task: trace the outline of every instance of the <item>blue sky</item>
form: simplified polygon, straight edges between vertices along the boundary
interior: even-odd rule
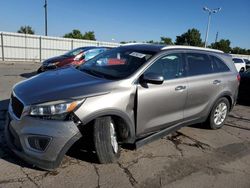
[[[161,36],[167,36],[175,40],[176,36],[181,34],[191,28],[195,28],[199,29],[202,35],[204,41],[207,21],[207,13],[203,12],[202,7],[207,6],[211,8],[221,7],[222,11],[212,16],[210,33],[209,34],[209,43],[214,42],[217,30],[219,34],[218,38],[230,39],[232,43],[231,46],[239,46],[245,48],[250,48],[250,0],[153,0],[90,0],[86,1],[82,0],[48,0],[48,35],[53,36],[62,36],[73,29],[79,29],[83,32],[91,30],[95,31],[97,40],[111,41],[113,39],[118,42],[123,41],[130,41],[134,40],[138,41],[155,40],[159,40]],[[21,25],[28,25],[32,26],[37,34],[44,35],[44,10],[43,8],[44,0],[1,0],[0,9],[0,31],[16,32]]]

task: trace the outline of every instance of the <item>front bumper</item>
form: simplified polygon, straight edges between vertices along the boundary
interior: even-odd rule
[[[64,155],[73,144],[82,136],[79,130],[75,124],[71,121],[65,121],[43,120],[26,116],[21,119],[22,120],[17,120],[9,114],[7,118],[7,123],[5,127],[5,135],[7,143],[10,149],[18,156],[27,162],[33,165],[43,169],[50,170],[54,169],[59,166],[62,160]],[[40,151],[33,148],[29,143],[28,138],[37,136],[42,137],[49,138],[49,143],[44,151]]]

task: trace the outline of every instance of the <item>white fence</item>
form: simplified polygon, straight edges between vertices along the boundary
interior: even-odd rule
[[[231,53],[232,57],[237,57],[250,60],[250,55],[246,55],[236,54],[232,54]]]
[[[120,45],[117,43],[105,42],[99,41],[83,40],[77,39],[72,39],[57,37],[51,37],[35,35],[24,34],[5,32],[0,32],[0,60],[5,61],[41,61],[50,57],[60,55],[70,50],[78,47],[91,46],[100,46],[115,47]]]

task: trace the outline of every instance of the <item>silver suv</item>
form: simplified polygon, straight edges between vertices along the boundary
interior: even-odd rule
[[[9,107],[9,118],[5,131],[9,147],[19,156],[28,162],[43,169],[53,169],[58,166],[67,150],[91,127],[89,134],[93,134],[93,140],[98,158],[101,163],[108,163],[116,161],[119,157],[121,145],[130,144],[137,147],[161,137],[184,126],[192,124],[205,122],[211,129],[217,129],[222,127],[229,112],[233,107],[236,101],[239,83],[239,76],[230,56],[220,51],[202,48],[179,46],[168,46],[141,44],[122,46],[103,53],[88,61],[77,69],[72,67],[49,71],[33,77],[14,86]]]

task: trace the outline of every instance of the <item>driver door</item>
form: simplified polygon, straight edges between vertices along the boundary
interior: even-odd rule
[[[184,57],[183,53],[179,52],[174,52],[162,56],[155,61],[143,74],[151,73],[155,73],[164,77],[164,81],[161,85],[157,85],[148,83],[138,83],[138,95],[137,118],[137,136],[147,133],[156,131],[170,126],[180,122],[183,120],[184,112],[184,107],[186,102],[187,94],[187,83],[184,72]]]

